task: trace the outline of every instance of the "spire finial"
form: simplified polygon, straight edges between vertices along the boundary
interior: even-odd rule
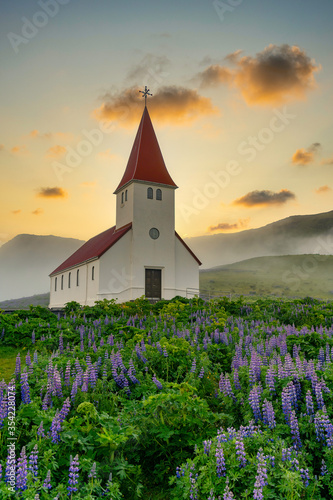
[[[140,93],[142,93],[142,97],[146,98],[145,99],[145,106],[146,108],[147,97],[149,96],[153,96],[153,94],[149,93],[149,90],[151,90],[146,87],[148,86],[145,86],[145,90],[143,91],[139,90]]]

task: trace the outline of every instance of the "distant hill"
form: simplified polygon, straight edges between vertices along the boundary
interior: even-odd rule
[[[202,269],[237,262],[250,258],[263,256],[307,254],[313,253],[324,254],[333,254],[333,211],[329,212],[311,215],[292,216],[267,225],[257,229],[252,229],[230,234],[219,234],[188,238],[184,240],[203,263]]]
[[[49,290],[49,275],[57,266],[82,245],[84,241],[76,239],[53,236],[43,236],[24,234],[16,236],[11,240],[0,247],[0,300],[4,300],[18,298],[35,294],[44,293]]]
[[[18,298],[4,301],[0,302],[0,309],[5,310],[29,309],[30,306],[41,306],[48,307],[49,303],[50,293],[45,293],[43,294],[39,294],[27,297]]]
[[[236,294],[260,296],[272,295],[285,298],[310,296],[316,298],[333,300],[333,256],[329,255],[308,254],[306,255],[291,255],[271,257],[260,257],[246,260],[232,264],[217,267],[201,271],[200,276],[200,290],[210,291],[213,295],[221,291],[232,296]]]

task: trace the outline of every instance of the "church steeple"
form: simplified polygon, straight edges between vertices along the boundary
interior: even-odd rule
[[[145,106],[139,127],[135,139],[125,172],[117,188],[114,193],[116,194],[129,183],[134,180],[149,183],[165,185],[170,187],[177,188],[166,167],[152,124],[147,107]]]

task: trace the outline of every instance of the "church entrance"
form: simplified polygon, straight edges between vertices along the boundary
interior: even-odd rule
[[[161,269],[145,269],[145,298],[150,299],[161,300]]]

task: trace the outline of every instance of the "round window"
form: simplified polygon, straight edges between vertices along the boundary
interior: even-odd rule
[[[149,230],[149,234],[152,239],[156,239],[158,238],[160,234],[158,229],[156,228],[152,228]]]

